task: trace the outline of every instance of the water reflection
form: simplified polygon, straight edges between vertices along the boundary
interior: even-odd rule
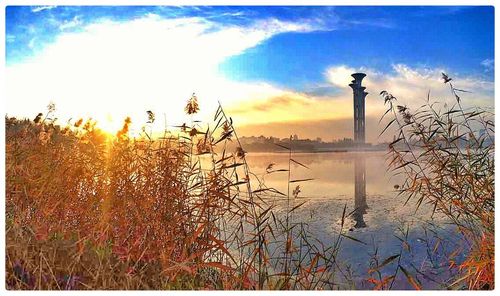
[[[394,232],[403,226],[410,228],[408,240],[412,242],[412,256],[407,256],[401,260],[412,260],[417,263],[424,262],[427,266],[427,243],[422,243],[420,239],[426,236],[421,227],[427,226],[432,213],[432,207],[421,207],[417,213],[412,203],[404,205],[393,189],[394,184],[403,183],[401,176],[391,176],[386,170],[385,152],[339,152],[337,153],[293,153],[293,159],[309,167],[309,170],[292,162],[291,169],[291,179],[301,179],[314,178],[314,180],[301,184],[301,192],[297,200],[293,200],[293,206],[302,205],[293,212],[293,223],[303,222],[309,232],[310,237],[318,240],[317,247],[334,245],[340,231],[349,229],[353,231],[348,235],[368,244],[367,245],[346,238],[342,243],[342,250],[339,254],[338,261],[347,263],[352,270],[355,280],[361,289],[365,288],[367,271],[371,268],[372,250],[376,247],[379,258],[388,258],[400,251],[401,243]],[[267,186],[287,193],[288,172],[265,173],[267,166],[273,162],[276,169],[288,169],[289,156],[285,153],[249,153],[247,158],[251,171],[264,181]],[[275,214],[283,218],[286,211],[286,198],[269,199],[276,203]],[[441,226],[448,222],[439,216],[434,216],[431,221],[449,238],[454,234]],[[341,220],[346,203],[348,213],[353,212],[344,225]],[[394,287],[407,288],[404,283],[395,282]],[[432,288],[432,282],[425,285]],[[254,179],[252,184],[259,184]]]
[[[354,184],[355,182],[354,207],[355,209],[353,215],[355,222],[354,228],[363,228],[367,227],[367,226],[364,220],[364,216],[367,212],[366,191],[366,164],[365,157],[356,154],[354,161]]]
[[[315,178],[310,182],[302,183],[300,198],[337,200],[342,199],[352,206],[355,178],[354,168],[355,158],[364,158],[366,170],[366,191],[367,199],[373,200],[379,196],[385,196],[393,190],[393,185],[399,180],[390,181],[390,174],[386,174],[385,152],[341,152],[337,153],[295,153],[293,158],[311,169],[306,169],[292,162],[291,169],[291,179],[302,179]],[[248,153],[247,158],[251,171],[257,175],[267,186],[283,192],[287,192],[287,180],[288,176],[286,172],[267,174],[266,169],[270,163],[274,163],[274,169],[288,169],[288,153]],[[256,180],[252,180],[255,187],[259,184]],[[372,206],[369,212],[373,212]]]

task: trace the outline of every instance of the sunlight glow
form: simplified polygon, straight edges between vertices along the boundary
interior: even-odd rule
[[[125,117],[130,115],[134,120],[134,128],[139,129],[147,109],[159,114],[165,114],[169,124],[180,124],[186,121],[183,110],[186,101],[194,91],[200,96],[201,117],[210,115],[215,111],[218,99],[228,105],[254,96],[267,97],[283,92],[260,83],[250,84],[229,81],[218,74],[217,67],[225,58],[238,54],[277,33],[290,30],[303,30],[300,26],[272,21],[268,23],[260,22],[252,27],[231,27],[214,30],[216,26],[208,21],[196,18],[162,19],[153,14],[144,17],[126,22],[103,21],[87,26],[82,32],[61,34],[54,43],[49,45],[33,58],[7,68],[7,113],[31,117],[41,111],[50,99],[55,102],[60,120],[68,120],[65,116],[95,118],[105,130],[116,131]],[[107,117],[110,113],[114,114],[112,120]]]

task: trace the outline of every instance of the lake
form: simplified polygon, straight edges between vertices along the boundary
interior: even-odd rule
[[[293,222],[304,222],[313,235],[326,245],[333,244],[339,232],[343,208],[347,207],[347,213],[351,213],[344,227],[349,235],[365,243],[364,244],[345,238],[340,256],[345,267],[351,270],[358,289],[369,288],[364,279],[369,278],[368,272],[371,255],[376,249],[381,261],[390,256],[399,253],[403,243],[395,236],[404,237],[399,229],[409,229],[408,242],[411,247],[411,252],[404,256],[401,261],[407,267],[413,265],[431,277],[449,278],[449,272],[438,261],[428,250],[434,248],[439,237],[448,237],[449,241],[441,241],[439,245],[444,251],[456,248],[453,239],[456,235],[443,218],[432,214],[432,207],[424,203],[417,212],[415,202],[411,200],[405,205],[406,197],[398,196],[394,186],[400,185],[403,180],[394,176],[387,168],[386,152],[334,152],[330,153],[294,153],[291,158],[296,161],[290,163],[290,180],[313,179],[309,181],[292,183],[290,187],[290,193],[299,185],[300,192],[297,198],[292,201],[290,207],[306,202],[293,212]],[[276,189],[285,194],[288,192],[288,172],[266,172],[270,164],[274,164],[271,170],[288,169],[289,163],[289,153],[248,153],[246,158],[252,172],[269,187]],[[285,215],[287,204],[286,198],[277,197],[271,200],[277,207],[276,212]],[[395,282],[395,287],[401,289],[411,288],[403,278]],[[438,288],[437,284],[420,277],[427,289]],[[255,190],[258,183],[254,177],[251,184]],[[437,272],[443,272],[438,277]]]

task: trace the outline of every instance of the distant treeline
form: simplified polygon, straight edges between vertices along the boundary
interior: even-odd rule
[[[387,144],[381,144],[373,145],[369,143],[363,144],[361,145],[356,143],[350,138],[345,138],[328,142],[324,142],[320,137],[314,140],[308,139],[299,139],[297,135],[294,135],[289,138],[283,138],[259,136],[241,137],[240,140],[242,147],[249,152],[279,152],[285,150],[280,146],[291,147],[294,151],[315,152],[336,151],[351,150],[360,148],[368,150],[384,150],[387,146]]]

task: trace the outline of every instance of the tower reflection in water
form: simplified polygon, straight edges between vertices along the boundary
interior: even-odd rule
[[[352,215],[355,221],[354,228],[363,228],[367,226],[364,220],[364,216],[368,207],[366,201],[366,168],[365,157],[362,155],[355,155],[354,169],[355,173],[355,209]]]

